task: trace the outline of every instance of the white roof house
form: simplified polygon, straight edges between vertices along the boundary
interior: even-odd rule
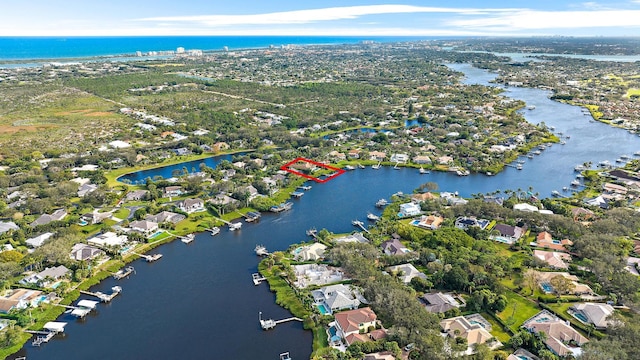
[[[121,246],[125,244],[129,239],[124,235],[118,235],[112,232],[108,232],[101,234],[87,240],[88,244],[94,244],[100,246]]]
[[[407,285],[414,277],[420,277],[427,280],[427,276],[419,271],[411,264],[407,263],[408,264],[403,264],[389,267],[388,270],[393,273],[394,272],[399,273],[398,277]]]
[[[13,222],[0,222],[0,234],[2,234],[8,231],[13,230],[17,230],[20,228]]]
[[[346,309],[355,309],[360,306],[362,297],[358,291],[350,285],[338,284],[334,285],[326,286],[316,290],[312,291],[312,295],[316,304],[324,304],[329,313]]]
[[[580,321],[587,324],[593,324],[597,328],[602,329],[607,327],[613,322],[607,318],[614,312],[614,308],[610,304],[596,303],[580,303],[573,305],[570,309],[570,313]]]
[[[119,149],[132,147],[131,146],[129,143],[120,140],[116,140],[109,143],[109,145],[113,148]]]
[[[42,246],[44,242],[50,238],[55,234],[48,232],[29,239],[25,241],[27,245],[33,248],[36,248]]]
[[[514,210],[517,210],[527,212],[538,212],[539,209],[535,206],[525,203],[521,203],[519,204],[515,204],[513,207]]]
[[[401,217],[405,217],[416,216],[420,214],[421,213],[421,209],[419,205],[412,202],[408,203],[402,204],[400,206],[400,211],[398,215]]]
[[[293,252],[295,259],[299,261],[315,261],[320,259],[324,257],[324,253],[327,248],[327,246],[321,243],[315,243],[313,244],[296,248]]]

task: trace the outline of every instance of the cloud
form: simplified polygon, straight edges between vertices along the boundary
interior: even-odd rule
[[[612,27],[622,28],[625,27],[640,27],[640,10],[611,10],[589,11],[545,11],[522,10],[509,13],[497,14],[475,19],[460,19],[449,21],[447,25],[473,29],[498,29],[521,30],[544,29],[560,29],[579,28]]]
[[[513,11],[515,9],[494,9],[460,8],[430,7],[406,5],[368,5],[366,6],[353,6],[325,8],[256,14],[242,15],[210,15],[188,16],[156,17],[138,19],[138,21],[157,22],[178,22],[197,23],[212,27],[239,25],[271,25],[294,24],[305,24],[325,21],[348,20],[370,15],[414,13],[450,13],[474,15],[488,14],[496,11],[501,12]]]

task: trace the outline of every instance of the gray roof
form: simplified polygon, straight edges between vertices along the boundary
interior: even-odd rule
[[[11,230],[16,230],[20,228],[13,222],[0,222],[0,234],[4,233]]]

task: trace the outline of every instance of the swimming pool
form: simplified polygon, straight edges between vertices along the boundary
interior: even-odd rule
[[[324,315],[331,314],[330,310],[324,305],[326,304],[318,304],[317,306],[321,314]]]
[[[552,293],[554,290],[552,286],[548,283],[541,283],[540,285],[544,292],[547,293]]]
[[[572,315],[579,320],[584,323],[589,323],[589,321],[587,317],[583,314],[578,312],[574,312]]]
[[[164,233],[165,232],[161,230],[159,231],[158,231],[153,234],[148,238],[151,239],[152,239],[157,237]]]

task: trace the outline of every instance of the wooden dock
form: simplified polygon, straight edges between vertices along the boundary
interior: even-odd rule
[[[264,330],[268,330],[274,328],[278,324],[279,324],[291,321],[297,321],[302,322],[305,320],[296,317],[292,317],[279,320],[267,319],[266,320],[261,317],[262,312],[259,312],[259,320],[260,324],[263,329]]]
[[[119,294],[122,292],[122,288],[119,286],[115,286],[111,288],[113,293],[109,294],[105,294],[101,292],[91,292],[87,291],[79,290],[80,293],[96,297],[102,301],[103,302],[109,302]]]
[[[252,275],[252,279],[255,286],[260,285],[262,282],[268,280],[264,277],[263,277],[258,273],[253,273]]]
[[[115,280],[119,280],[123,278],[128,277],[130,274],[135,273],[135,270],[133,266],[129,266],[123,269],[122,269],[115,273],[113,273],[113,277]]]
[[[352,223],[354,226],[358,227],[364,231],[365,232],[369,233],[369,231],[364,225],[364,223],[358,220],[353,220]]]
[[[147,262],[151,262],[155,261],[159,259],[163,256],[162,254],[158,254],[148,255],[136,253],[134,252],[133,254],[137,255],[142,258],[144,258]]]

